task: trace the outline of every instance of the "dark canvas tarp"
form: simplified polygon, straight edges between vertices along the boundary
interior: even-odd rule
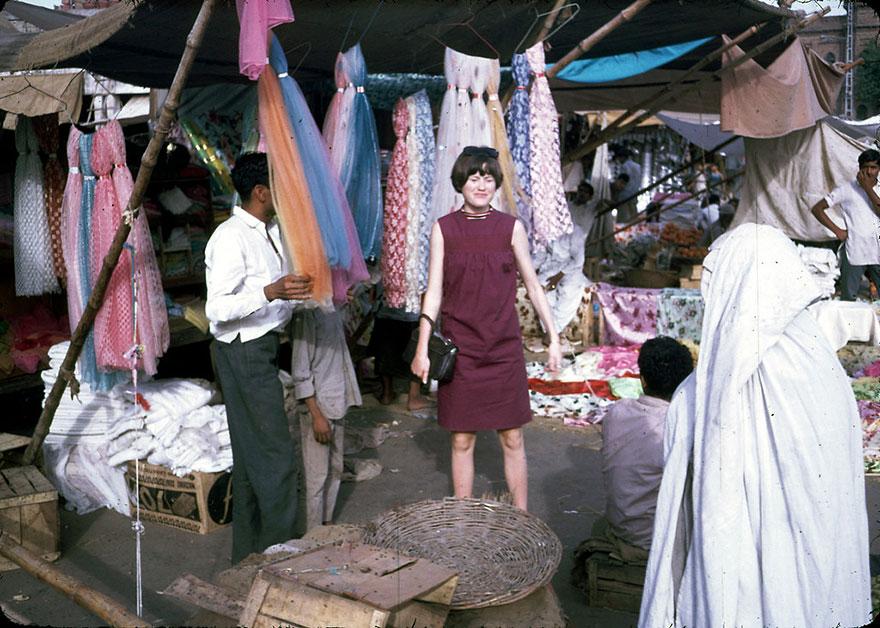
[[[276,29],[299,81],[332,76],[335,57],[340,48],[360,38],[370,72],[403,72],[442,73],[443,44],[471,55],[496,56],[474,31],[491,43],[504,64],[535,21],[536,13],[552,9],[553,1],[474,0],[469,2],[440,2],[436,0],[401,0],[382,3],[365,34],[377,3],[371,0],[297,0],[294,4],[296,21]],[[9,35],[0,30],[0,71],[66,66],[80,67],[128,83],[156,87],[169,85],[200,3],[196,0],[147,0],[133,3],[127,1],[72,24],[36,35]],[[588,56],[599,57],[647,49],[728,33],[737,33],[758,22],[772,21],[762,34],[778,32],[781,19],[792,14],[753,0],[657,0],[589,52]],[[241,80],[237,66],[238,25],[233,2],[221,2],[208,30],[188,84],[200,85]],[[553,46],[546,59],[552,63],[630,4],[630,0],[582,1],[582,11],[550,40]],[[6,9],[15,14],[20,3],[8,2]]]

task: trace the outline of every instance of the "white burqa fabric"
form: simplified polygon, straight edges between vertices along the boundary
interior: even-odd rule
[[[748,223],[719,239],[705,260],[701,290],[705,301],[700,358],[696,370],[675,393],[667,417],[664,475],[659,495],[639,627],[806,627],[859,626],[870,622],[869,549],[859,414],[849,382],[831,346],[805,308],[820,294],[792,243],[778,229]]]

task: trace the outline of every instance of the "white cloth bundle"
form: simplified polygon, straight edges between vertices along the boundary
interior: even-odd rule
[[[829,249],[796,245],[801,259],[816,282],[823,296],[830,296],[834,293],[836,281],[840,277],[840,272],[837,255]]]

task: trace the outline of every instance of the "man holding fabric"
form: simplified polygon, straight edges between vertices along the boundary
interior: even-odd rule
[[[242,200],[242,207],[235,206],[229,219],[218,227],[208,242],[205,255],[207,291],[206,312],[215,341],[212,345],[212,355],[225,403],[233,453],[233,564],[273,544],[293,538],[297,503],[297,471],[295,450],[284,408],[282,385],[278,377],[277,356],[281,334],[291,319],[294,301],[311,297],[311,278],[289,274],[281,248],[280,229],[275,219],[266,154],[250,153],[239,156],[232,173],[233,182]]]
[[[865,271],[880,290],[880,196],[877,178],[880,171],[880,151],[869,149],[861,153],[858,159],[859,169],[855,180],[840,185],[812,208],[811,212],[818,221],[832,232],[844,245],[841,268],[841,298],[846,301],[854,301]],[[847,228],[842,229],[834,223],[826,213],[827,209],[835,206],[839,208]]]

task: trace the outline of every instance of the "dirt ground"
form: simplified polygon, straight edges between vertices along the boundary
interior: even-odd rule
[[[566,428],[557,420],[537,419],[526,428],[526,443],[529,462],[530,511],[545,520],[561,539],[564,549],[562,562],[552,584],[571,626],[613,628],[635,626],[635,614],[587,608],[583,594],[568,583],[574,547],[585,538],[604,507],[599,450],[601,437],[598,428]],[[390,435],[378,449],[365,449],[357,457],[377,459],[384,471],[369,481],[344,483],[337,506],[338,523],[365,523],[392,507],[424,499],[441,498],[450,493],[448,436],[431,418],[419,418],[406,413],[402,395],[394,405],[383,408],[369,395],[363,408],[351,413],[350,425],[388,424]],[[231,532],[230,526],[202,536],[147,522],[142,544],[144,618],[154,625],[186,625],[196,613],[197,608],[158,593],[184,572],[209,581],[230,566]],[[60,569],[110,596],[131,610],[135,608],[135,537],[129,519],[113,511],[103,510],[82,516],[62,511],[61,557],[56,564]],[[40,625],[67,626],[95,626],[101,621],[46,585],[19,570],[0,574],[0,605],[10,617]],[[500,448],[493,433],[479,434],[476,452],[475,495],[498,494],[505,490]],[[873,555],[879,554],[880,479],[874,477],[866,481]]]

